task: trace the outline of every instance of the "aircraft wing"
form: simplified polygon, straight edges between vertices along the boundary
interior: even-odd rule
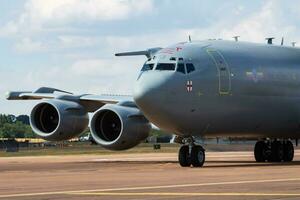
[[[116,104],[114,103],[125,102],[134,102],[133,98],[132,96],[122,95],[82,95],[80,98],[80,100],[92,101],[96,101],[104,103],[104,104],[109,103]]]
[[[27,92],[29,91],[25,92],[19,91],[21,92],[12,91],[14,92],[8,92],[6,95],[7,100],[30,100],[47,99],[51,99],[56,97],[57,95],[49,93],[39,93]]]
[[[76,101],[80,102],[82,106],[83,106],[90,112],[92,112],[96,110],[106,104],[115,104],[124,102],[134,104],[134,101],[132,96],[122,95],[97,95],[87,94],[75,95],[72,93],[57,89],[53,88],[42,87],[37,90],[32,92],[28,91],[12,91],[7,93],[6,95],[6,99],[11,100],[32,100],[51,99],[55,99],[55,98],[63,100],[67,100]]]
[[[72,95],[72,93],[58,89],[54,88],[46,87],[41,87],[34,91],[11,91],[6,94],[6,98],[9,100],[31,100],[42,99],[46,98],[47,99],[55,98],[59,95],[53,93],[58,92],[65,94]]]

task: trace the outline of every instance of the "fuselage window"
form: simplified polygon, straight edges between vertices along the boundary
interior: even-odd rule
[[[186,64],[187,72],[187,73],[191,73],[191,72],[195,71],[195,68],[193,64],[192,63],[188,63]]]
[[[173,63],[158,63],[156,69],[156,70],[169,71],[174,71],[175,69],[175,64]]]
[[[141,70],[141,71],[145,71],[152,70],[154,66],[154,64],[144,64],[144,65]]]
[[[177,68],[177,72],[179,72],[185,74],[185,68],[183,63],[178,63]]]

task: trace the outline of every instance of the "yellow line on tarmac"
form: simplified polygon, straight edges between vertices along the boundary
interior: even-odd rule
[[[217,193],[219,192],[211,193],[204,193],[198,192],[196,193],[192,192],[186,193],[188,192],[183,193],[165,192],[134,192],[130,193],[114,192],[91,192],[87,193],[70,193],[68,194],[75,195],[82,195],[101,196],[300,196],[300,193],[241,193],[235,192],[223,193],[225,192]]]
[[[80,190],[66,191],[54,191],[44,192],[28,193],[6,194],[0,195],[0,198],[24,197],[34,196],[61,195],[83,193],[104,192],[122,191],[139,190],[163,189],[172,188],[194,187],[207,186],[227,185],[242,184],[263,183],[279,182],[300,181],[300,178],[291,178],[289,179],[280,179],[258,180],[250,180],[240,181],[220,182],[202,183],[186,184],[168,185],[152,186],[130,187],[113,188],[103,189]]]

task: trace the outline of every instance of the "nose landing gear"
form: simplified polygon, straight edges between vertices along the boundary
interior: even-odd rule
[[[254,153],[255,160],[258,162],[285,162],[290,162],[293,160],[294,156],[294,148],[292,142],[288,140],[284,141],[281,141],[275,140],[273,141],[259,141],[255,144]]]
[[[185,145],[181,146],[178,156],[179,164],[183,167],[188,167],[192,165],[194,167],[202,167],[205,161],[205,151],[203,147],[199,145],[193,144],[195,143],[191,140],[189,143],[189,145]]]

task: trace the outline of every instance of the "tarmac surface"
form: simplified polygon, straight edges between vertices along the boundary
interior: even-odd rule
[[[85,199],[209,199],[300,199],[300,151],[297,149],[294,163],[256,163],[251,152],[207,152],[207,161],[203,168],[183,168],[178,165],[176,153],[149,153],[137,154],[58,156],[14,157],[0,158],[0,199],[33,200],[44,200],[48,199],[55,200],[70,199],[74,200]]]

